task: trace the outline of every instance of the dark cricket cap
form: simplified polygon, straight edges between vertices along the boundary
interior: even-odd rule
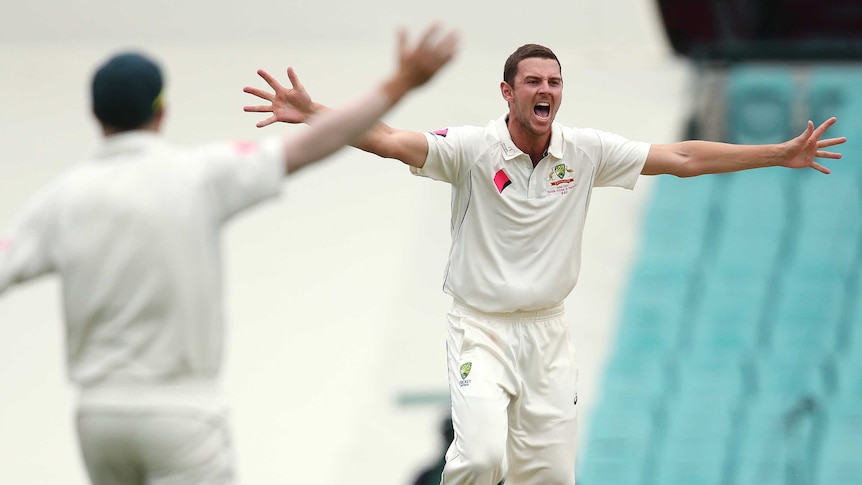
[[[163,77],[160,69],[154,61],[141,54],[133,52],[127,52],[114,55],[98,68],[92,80],[92,102],[94,114],[102,124],[122,130],[128,130],[138,128],[150,120],[161,105],[161,96],[163,85]]]

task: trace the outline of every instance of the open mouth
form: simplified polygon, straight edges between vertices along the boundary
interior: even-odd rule
[[[534,114],[541,118],[548,118],[550,114],[550,105],[547,103],[539,103],[534,106]]]

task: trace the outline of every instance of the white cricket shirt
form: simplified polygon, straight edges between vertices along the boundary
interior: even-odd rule
[[[483,127],[465,126],[428,133],[429,153],[422,169],[411,168],[413,173],[451,184],[451,248],[444,281],[444,291],[467,305],[486,312],[507,312],[548,308],[560,304],[571,292],[578,280],[583,229],[593,187],[616,186],[632,189],[646,160],[650,145],[598,130],[571,128],[554,123],[548,153],[534,168],[529,156],[516,147],[510,138],[505,116]]]
[[[94,159],[69,170],[37,194],[12,223],[9,232],[0,237],[0,292],[12,285],[52,271],[61,274],[67,337],[67,358],[71,380],[82,386],[156,384],[163,382],[210,382],[220,369],[223,341],[222,276],[220,252],[220,228],[232,215],[279,193],[285,172],[281,143],[273,139],[262,144],[230,142],[188,149],[173,148],[154,132],[138,131],[109,136]]]

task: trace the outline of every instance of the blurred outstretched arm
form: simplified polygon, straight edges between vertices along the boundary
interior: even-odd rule
[[[284,149],[287,172],[294,172],[333,153],[346,144],[355,144],[371,128],[378,129],[375,123],[410,91],[424,84],[452,59],[457,49],[457,35],[453,30],[442,36],[438,25],[432,25],[422,35],[416,45],[409,44],[405,30],[401,30],[398,35],[399,63],[397,70],[375,88],[338,109],[330,110],[313,102],[292,68],[288,68],[288,75],[292,88],[288,89],[263,70],[257,71],[273,89],[273,93],[247,86],[244,91],[269,101],[269,105],[244,107],[246,112],[271,112],[271,116],[256,125],[261,128],[277,121],[293,123],[307,123],[311,127],[297,135],[286,139]]]

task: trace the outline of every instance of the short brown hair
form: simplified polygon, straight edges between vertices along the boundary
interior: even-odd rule
[[[557,57],[551,49],[537,44],[525,44],[514,51],[507,59],[504,66],[503,79],[509,86],[514,86],[514,79],[517,73],[518,65],[522,60],[530,58],[538,58],[551,59],[555,60],[561,69],[560,63]]]

